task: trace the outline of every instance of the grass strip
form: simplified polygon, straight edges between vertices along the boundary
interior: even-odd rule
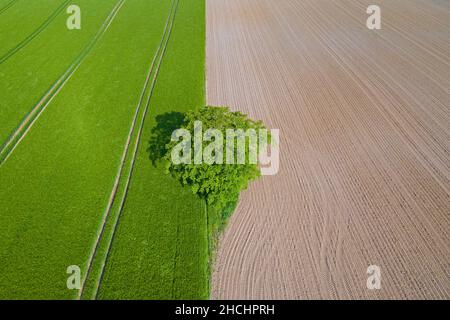
[[[17,146],[27,134],[35,122],[50,103],[54,97],[55,97],[78,68],[97,42],[107,30],[113,20],[122,6],[125,0],[119,0],[95,36],[86,46],[80,54],[64,73],[26,116],[21,122],[10,136],[5,142],[0,149],[0,168],[9,157]]]
[[[22,50],[11,59],[0,66],[0,86],[1,90],[0,109],[0,150],[4,149],[5,145],[23,123],[29,121],[28,117],[38,104],[43,103],[53,91],[57,90],[56,85],[87,45],[91,41],[118,0],[105,0],[101,2],[92,2],[88,0],[79,0],[78,4],[89,14],[82,17],[84,22],[82,30],[70,31],[65,26],[65,17],[61,15],[53,25],[45,30],[38,39]],[[26,8],[24,15],[28,19],[30,9],[38,12],[42,12],[42,7],[35,8],[36,2],[31,2],[32,9]],[[13,11],[10,18],[16,17],[23,11],[17,12]],[[23,10],[22,5],[17,8]],[[49,6],[43,6],[46,10]],[[27,27],[29,22],[27,19]]]
[[[184,111],[200,107],[204,104],[205,14],[204,0],[184,0],[180,3],[170,42],[157,80],[148,114],[144,123],[143,132],[133,171],[133,175],[114,238],[97,298],[102,299],[205,299],[209,298],[208,247],[208,232],[204,206],[204,202],[165,173],[164,165],[158,163],[152,164],[149,153],[156,151],[147,148],[154,129],[161,125],[166,130],[170,131]]]
[[[170,3],[154,0],[136,0],[126,2],[105,34],[75,73],[33,127],[32,132],[18,146],[12,155],[0,170],[0,262],[0,298],[19,299],[65,299],[77,297],[77,291],[67,289],[66,284],[67,277],[66,270],[69,265],[79,265],[84,278],[90,253],[96,238],[120,162],[129,129],[148,68],[148,52],[155,52],[159,44]]]
[[[71,0],[67,0],[61,4],[40,26],[14,47],[10,49],[7,53],[0,57],[0,65],[4,63],[6,61],[16,53],[23,48],[42,32],[65,8],[66,6]]]
[[[87,299],[95,299],[103,276],[104,268],[120,216],[122,210],[132,173],[135,158],[142,130],[143,123],[147,112],[151,96],[162,61],[170,36],[179,0],[173,0],[171,8],[165,26],[160,44],[154,56],[151,64],[149,70],[131,126],[127,141],[125,145],[120,166],[104,216],[102,226],[97,238],[93,252],[88,263],[88,270],[80,291],[80,298]],[[132,155],[128,154],[132,140],[134,143],[134,150]],[[118,195],[122,195],[118,209],[116,200]],[[135,127],[139,118],[140,124],[136,134]],[[159,60],[155,69],[155,60]],[[153,75],[153,79],[150,86],[150,80]],[[146,101],[144,108],[141,108],[144,103]],[[113,217],[110,216],[113,210]],[[123,176],[127,172],[126,178]],[[86,286],[86,282],[91,282]]]
[[[18,0],[12,0],[0,9],[0,14],[4,13],[4,12],[10,8],[15,4],[16,4]]]

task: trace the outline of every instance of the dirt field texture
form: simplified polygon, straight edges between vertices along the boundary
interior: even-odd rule
[[[349,298],[450,298],[450,129],[450,1],[377,1],[382,10],[382,29],[374,31],[366,28],[367,8],[373,1],[359,0],[338,1],[326,0],[207,0],[207,98],[209,104],[230,106],[266,123],[270,128],[280,128],[280,170],[277,175],[262,178],[243,194],[238,208],[221,240],[213,277],[212,297],[224,299]],[[381,271],[381,290],[369,290],[366,286],[368,265],[378,265]]]

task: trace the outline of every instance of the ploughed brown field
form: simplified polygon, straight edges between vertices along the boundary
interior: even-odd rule
[[[367,7],[374,3],[370,0],[207,0],[207,82],[208,104],[227,105],[262,120],[271,128],[280,128],[280,170],[278,175],[263,177],[243,194],[238,208],[220,242],[213,279],[213,297],[227,299],[340,298],[450,298],[450,2],[445,0],[394,0],[376,1],[382,10],[382,30],[372,31],[366,27]],[[366,286],[368,265],[381,267],[381,290],[369,290]]]

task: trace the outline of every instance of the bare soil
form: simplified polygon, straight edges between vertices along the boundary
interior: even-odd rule
[[[209,104],[230,106],[281,130],[280,171],[278,175],[263,177],[243,193],[239,206],[221,240],[213,277],[213,299],[311,299],[450,298],[450,10],[450,1],[415,0],[377,1],[382,10],[382,30],[373,31],[366,27],[368,0],[207,0],[207,91]],[[369,290],[366,286],[368,265],[381,267],[381,290]]]

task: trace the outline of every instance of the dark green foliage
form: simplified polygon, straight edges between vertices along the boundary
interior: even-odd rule
[[[185,120],[185,114],[180,112],[168,112],[163,114],[155,116],[156,124],[151,131],[151,137],[149,143],[148,149],[149,157],[153,164],[156,165],[158,161],[162,159],[165,155],[167,151],[166,146],[170,141],[171,135],[173,131],[179,128],[184,124]]]
[[[224,208],[231,203],[236,203],[240,192],[248,187],[249,182],[254,180],[260,176],[260,171],[257,164],[250,164],[248,160],[249,148],[248,138],[246,138],[246,159],[245,164],[229,164],[225,163],[226,143],[223,144],[223,150],[224,164],[208,164],[204,163],[200,164],[174,164],[171,160],[171,155],[172,149],[180,142],[176,141],[171,141],[166,146],[166,154],[164,158],[167,160],[167,170],[184,185],[190,186],[193,192],[206,200],[209,205],[218,208]],[[239,112],[232,112],[226,107],[215,107],[207,106],[195,111],[188,112],[181,127],[189,131],[194,138],[194,124],[197,120],[202,122],[203,132],[211,128],[220,130],[225,139],[227,129],[241,129],[245,131],[248,129],[253,129],[257,131],[264,128],[263,124],[259,121],[254,121],[248,118],[246,115]],[[211,143],[210,141],[202,141],[203,149]],[[237,159],[238,148],[234,148],[235,159]],[[194,154],[194,143],[192,143],[191,150],[191,154]]]

